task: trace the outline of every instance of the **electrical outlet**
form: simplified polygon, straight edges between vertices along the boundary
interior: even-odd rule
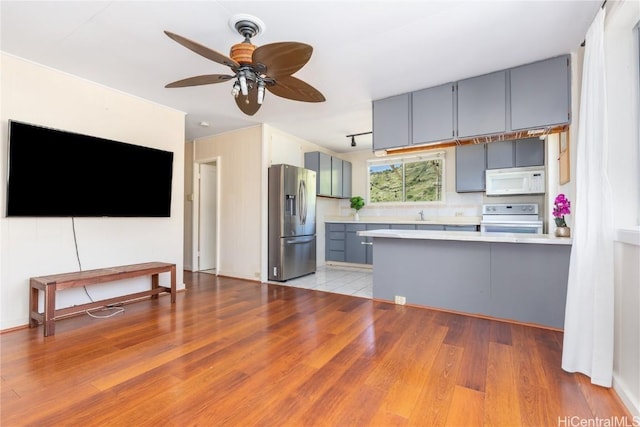
[[[406,297],[404,296],[395,296],[395,304],[401,305],[405,305],[406,303]]]
[[[456,217],[461,216],[463,216],[463,212],[461,211],[456,211],[455,214]]]

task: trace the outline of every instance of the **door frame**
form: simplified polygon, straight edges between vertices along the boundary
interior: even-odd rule
[[[194,196],[192,214],[192,261],[193,271],[200,271],[199,252],[200,228],[200,181],[199,177],[201,164],[209,164],[214,163],[216,166],[216,231],[216,276],[220,270],[220,203],[221,197],[220,193],[221,187],[221,178],[222,160],[220,156],[209,158],[201,159],[194,162],[193,175],[193,192]]]

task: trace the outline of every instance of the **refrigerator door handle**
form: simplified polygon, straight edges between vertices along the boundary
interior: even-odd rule
[[[309,243],[315,240],[315,236],[309,236],[307,237],[301,237],[290,239],[285,240],[286,245],[287,244],[304,244]]]
[[[306,194],[305,181],[301,179],[299,183],[298,194],[298,201],[299,205],[298,210],[300,217],[300,224],[305,226],[306,220]]]

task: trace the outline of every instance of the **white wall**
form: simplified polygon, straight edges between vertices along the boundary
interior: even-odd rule
[[[609,162],[608,173],[613,192],[614,214],[614,223],[618,229],[614,250],[615,321],[614,388],[633,414],[640,417],[640,316],[637,311],[640,304],[640,232],[639,224],[640,200],[640,143],[638,135],[639,118],[638,61],[638,41],[634,28],[640,20],[640,2],[628,0],[621,2],[608,2],[605,24],[605,47],[607,82],[609,138]],[[625,239],[623,235],[637,237]]]
[[[0,127],[1,155],[0,166],[3,183],[6,179],[8,119],[12,119],[84,134],[166,150],[174,151],[171,218],[75,218],[75,225],[80,259],[83,270],[152,261],[176,263],[178,288],[182,288],[183,192],[184,114],[179,112],[67,74],[2,53],[0,79]],[[0,222],[0,330],[28,324],[29,277],[75,271],[79,269],[74,242],[71,218],[11,218],[1,217]],[[112,283],[90,286],[88,290],[94,300],[150,288],[148,277]],[[83,289],[70,289],[58,293],[57,307],[63,307],[90,302]],[[0,192],[0,204],[4,211],[6,194],[6,181]],[[169,284],[169,276],[161,275],[161,284]]]
[[[219,264],[216,271],[220,275],[255,280],[261,280],[262,220],[263,197],[262,148],[262,126],[255,126],[236,131],[199,139],[195,141],[195,154],[194,159],[196,163],[207,162],[218,159],[217,165],[219,169],[220,182],[219,207]]]

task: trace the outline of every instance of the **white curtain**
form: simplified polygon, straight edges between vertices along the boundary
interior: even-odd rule
[[[584,59],[578,132],[576,171],[576,198],[572,211],[574,217],[572,250],[569,272],[562,361],[562,368],[569,372],[580,372],[590,377],[593,384],[610,387],[612,383],[614,336],[614,277],[611,190],[607,174],[607,155],[608,151],[604,35],[605,8],[601,8],[587,33]]]

